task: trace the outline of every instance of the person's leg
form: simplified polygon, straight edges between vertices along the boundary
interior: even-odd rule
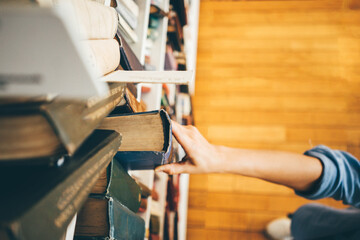
[[[296,239],[318,239],[325,238],[331,236],[338,236],[344,234],[348,234],[352,232],[359,231],[360,227],[359,223],[360,221],[360,209],[353,208],[349,209],[336,209],[319,204],[308,204],[301,207],[292,215],[291,230],[291,235]]]

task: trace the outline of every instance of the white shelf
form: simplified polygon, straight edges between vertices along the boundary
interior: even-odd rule
[[[199,14],[200,4],[200,0],[191,0],[191,3],[188,8],[188,12],[187,14],[188,20],[188,24],[184,27],[183,31],[184,35],[184,49],[186,56],[186,66],[187,70],[194,70],[195,73],[196,71],[196,64],[197,52],[198,36]],[[189,91],[192,96],[195,92],[195,77],[192,82],[189,83]]]
[[[166,50],[167,28],[168,24],[168,19],[169,18],[165,17],[160,19],[160,23],[158,28],[159,36],[153,43],[151,51],[150,61],[151,65],[155,66],[156,70],[160,71],[164,71],[165,56]],[[148,111],[155,110],[159,110],[161,105],[162,88],[162,84],[144,84],[142,85],[151,88],[151,92],[142,94],[142,100],[146,103]],[[169,10],[169,0],[165,0],[158,6],[166,12]]]
[[[167,191],[168,175],[164,173],[156,173],[159,179],[155,181],[157,181],[155,185],[156,190],[159,194],[159,198],[157,202],[158,206],[154,205],[154,212],[157,212],[160,219],[160,231],[159,233],[160,239],[163,239],[164,226],[165,212],[166,203]],[[150,207],[153,208],[153,205]]]
[[[138,36],[138,42],[134,43],[129,43],[129,45],[132,49],[139,60],[141,64],[144,64],[145,58],[145,45],[149,20],[150,10],[150,0],[135,0],[135,1],[139,8],[139,11],[138,24],[135,30],[136,35]]]
[[[128,173],[132,176],[136,178],[142,183],[145,185],[151,190],[153,189],[154,177],[154,171],[152,170],[132,170]],[[144,219],[145,223],[145,229],[149,229],[150,219],[151,211],[150,213],[152,203],[152,199],[150,195],[147,199],[147,208],[145,212],[139,213],[141,212],[137,213],[137,214]]]
[[[153,43],[152,49],[151,52],[151,64],[155,66],[157,71],[158,70],[160,71],[164,70],[165,57],[166,49],[167,31],[168,23],[168,19],[169,18],[165,17],[161,19],[160,20],[159,26],[158,28],[159,36]],[[169,8],[169,2],[168,0],[164,0],[160,6],[159,7],[166,12],[168,12]]]
[[[142,93],[141,96],[142,100],[146,103],[147,109],[145,110],[150,111],[155,110],[159,110],[161,105],[162,88],[162,84],[142,84],[142,86],[150,87],[151,91],[147,93]]]

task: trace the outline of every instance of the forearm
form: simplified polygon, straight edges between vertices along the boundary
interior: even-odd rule
[[[169,174],[190,173],[233,173],[262,179],[287,186],[299,191],[303,191],[308,190],[311,186],[322,175],[322,163],[316,158],[310,157],[300,154],[276,151],[238,149],[212,145],[205,139],[195,127],[191,126],[182,126],[174,122],[173,125],[173,134],[186,152],[186,156],[182,162],[158,166],[157,171],[163,171]]]
[[[287,186],[299,191],[304,191],[310,188],[315,181],[321,176],[322,170],[322,163],[316,158],[310,157],[300,154],[278,151],[256,150],[238,149],[219,146],[215,146],[221,158],[217,167],[220,172],[240,174],[246,176],[258,178],[268,181]]]

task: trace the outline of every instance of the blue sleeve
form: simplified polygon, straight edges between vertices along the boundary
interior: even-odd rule
[[[297,195],[310,199],[318,199],[328,197],[343,201],[344,203],[360,208],[360,162],[352,155],[346,152],[338,150],[333,150],[323,145],[319,145],[314,148],[309,150],[304,153],[305,155],[317,158],[320,160],[323,166],[323,171],[321,176],[310,190],[305,192],[295,191]]]

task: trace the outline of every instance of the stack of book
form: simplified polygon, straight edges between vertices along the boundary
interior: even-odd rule
[[[0,105],[0,186],[2,193],[0,200],[0,239],[61,239],[74,216],[78,212],[76,231],[76,238],[87,238],[140,239],[144,237],[144,221],[135,214],[139,209],[142,193],[138,185],[127,173],[127,169],[153,169],[157,166],[171,161],[172,144],[171,123],[166,111],[143,112],[143,108],[124,83],[97,84],[93,79],[119,68],[119,45],[114,38],[117,26],[114,9],[95,2],[80,0],[72,1],[78,24],[73,25],[83,40],[75,42],[75,34],[65,27],[65,19],[51,9],[39,8],[1,8],[0,17],[3,26],[1,34],[7,36],[0,47],[1,52],[6,52],[4,61],[15,70],[10,73],[8,69],[0,68],[1,79],[9,84],[1,88]],[[71,80],[65,78],[61,91],[74,93],[73,88],[78,89],[79,96],[65,96],[53,89],[47,93],[46,89],[55,84],[56,74],[49,75],[36,68],[37,53],[29,56],[16,49],[23,49],[29,46],[34,49],[45,49],[39,60],[50,66],[46,71],[73,73]],[[23,32],[13,31],[13,27],[26,27],[28,32],[39,32],[28,38],[19,37]],[[42,34],[41,28],[56,32],[56,38],[60,41],[50,42],[47,34]],[[65,53],[54,58],[50,50],[56,47]],[[31,79],[33,93],[28,90],[26,84],[17,84],[22,79],[24,82]],[[91,46],[89,52],[79,50],[82,44]],[[67,61],[74,62],[74,68],[68,68]],[[92,74],[91,66],[95,67],[100,72]],[[27,75],[26,69],[39,75]],[[63,64],[56,64],[59,58]],[[20,15],[23,21],[17,21]],[[34,91],[41,87],[42,91]]]
[[[135,31],[136,28],[139,15],[139,8],[137,4],[136,4],[134,0],[117,0],[116,3],[117,1],[116,11],[118,12],[119,24],[118,31],[122,37],[123,36],[126,40],[126,41],[130,43],[134,43],[138,41],[138,37]]]

